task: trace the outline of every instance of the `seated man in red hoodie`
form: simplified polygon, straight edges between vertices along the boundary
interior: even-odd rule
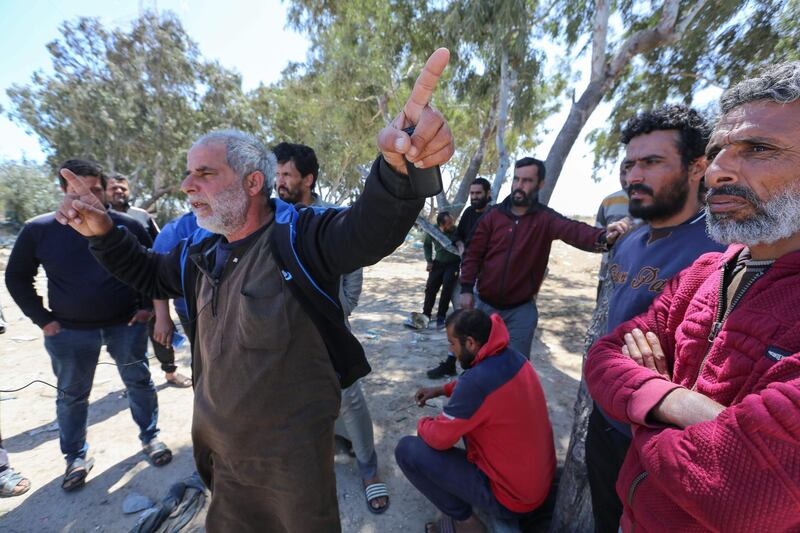
[[[458,379],[442,386],[420,389],[416,394],[417,403],[422,407],[428,399],[443,395],[450,397],[448,404],[437,417],[422,417],[418,424],[419,437],[407,436],[398,443],[395,453],[397,462],[410,482],[446,515],[437,525],[428,523],[427,532],[485,532],[483,524],[473,513],[473,507],[502,519],[518,519],[537,508],[546,500],[556,467],[552,430],[543,391],[536,372],[523,355],[509,347],[509,334],[500,316],[495,313],[490,317],[480,310],[459,310],[447,318],[446,330],[450,348],[466,371]],[[454,446],[463,437],[466,450]]]

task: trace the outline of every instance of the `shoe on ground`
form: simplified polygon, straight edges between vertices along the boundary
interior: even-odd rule
[[[431,321],[430,327],[432,327],[436,329],[436,330],[440,330],[445,329],[446,325],[446,320],[443,318],[438,318],[434,321]]]
[[[432,369],[427,371],[427,377],[430,379],[439,379],[446,376],[456,376],[455,359],[453,358],[448,358],[447,360],[441,361],[439,365]]]

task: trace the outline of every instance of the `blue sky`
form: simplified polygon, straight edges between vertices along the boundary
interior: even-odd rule
[[[224,2],[208,0],[51,0],[0,0],[0,20],[7,21],[0,35],[0,48],[3,52],[3,67],[0,71],[0,105],[7,109],[8,101],[5,91],[11,84],[26,84],[35,70],[49,71],[51,65],[45,45],[59,36],[58,28],[62,21],[82,16],[99,17],[105,25],[126,27],[145,9],[171,10],[180,17],[189,35],[197,42],[204,57],[219,60],[223,65],[241,72],[246,89],[277,80],[281,71],[290,61],[303,61],[309,45],[305,37],[285,28],[286,6],[278,0],[228,0]],[[602,106],[594,114],[575,145],[565,166],[550,205],[565,214],[593,215],[604,196],[618,189],[618,182],[612,173],[598,184],[590,180],[592,157],[591,150],[582,140],[588,131],[603,124],[607,118],[608,106]],[[0,119],[0,160],[26,158],[41,161],[43,155],[37,139],[3,115]],[[544,159],[568,109],[566,103],[564,109],[545,124],[548,133],[533,154],[516,154],[516,158],[531,155]],[[588,62],[583,58],[577,63],[588,68]]]

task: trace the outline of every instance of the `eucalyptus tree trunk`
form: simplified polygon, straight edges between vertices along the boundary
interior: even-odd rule
[[[496,97],[493,101],[486,123],[482,131],[478,146],[471,158],[467,168],[459,184],[459,186],[450,204],[461,211],[467,200],[471,183],[478,176],[486,151],[489,140],[495,128],[496,124],[497,109],[499,100]]]
[[[505,143],[505,135],[507,126],[510,103],[511,81],[511,75],[508,63],[508,52],[503,50],[501,58],[501,70],[499,92],[499,101],[497,117],[496,144],[498,156],[498,168],[492,186],[492,196],[496,198],[503,184],[509,164],[509,155]]]

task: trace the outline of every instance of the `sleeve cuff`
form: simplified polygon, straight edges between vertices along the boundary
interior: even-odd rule
[[[412,189],[408,176],[399,174],[392,169],[386,162],[382,155],[378,159],[378,171],[381,182],[387,191],[393,196],[401,200],[405,200],[418,199]]]
[[[122,241],[125,235],[126,230],[121,226],[114,226],[109,232],[102,236],[89,237],[88,240],[92,248],[97,249],[103,249],[108,248]]]
[[[668,394],[681,386],[661,378],[655,378],[646,382],[635,391],[633,393],[628,403],[627,412],[628,417],[633,424],[649,427],[661,427],[647,422],[649,412]]]
[[[446,397],[451,397],[453,390],[454,390],[457,383],[457,380],[452,380],[443,386]]]

